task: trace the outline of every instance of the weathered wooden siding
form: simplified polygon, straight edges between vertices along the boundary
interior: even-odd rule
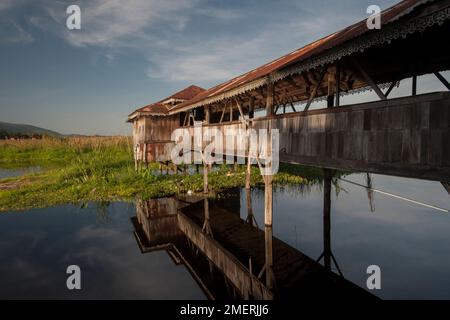
[[[280,161],[300,163],[342,169],[374,172],[433,179],[450,179],[450,159],[449,155],[450,145],[449,133],[450,123],[450,93],[443,92],[424,95],[315,111],[284,116],[254,122],[254,128],[280,128]]]
[[[154,116],[146,117],[146,131],[145,140],[147,143],[158,142],[165,142],[170,141],[172,132],[179,126],[179,115],[174,115],[172,116]]]
[[[363,171],[436,180],[450,180],[450,92],[439,92],[430,94],[317,110],[254,119],[252,127],[257,130],[266,128],[279,129],[280,138],[279,149],[280,161],[347,170]],[[247,127],[241,121],[228,124],[210,125],[203,128],[216,128],[223,132],[227,129],[241,130]],[[192,126],[189,133],[193,133]]]

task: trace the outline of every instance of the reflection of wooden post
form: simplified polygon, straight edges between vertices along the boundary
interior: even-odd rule
[[[204,221],[203,228],[202,228],[205,233],[212,236],[212,230],[210,224],[210,219],[209,204],[208,199],[206,196],[204,199]]]
[[[208,164],[204,163],[203,170],[203,185],[204,193],[207,194],[208,192]]]
[[[254,220],[252,207],[251,196],[251,192],[250,188],[247,188],[246,191],[246,197],[247,215],[247,223],[249,223],[252,227],[253,225],[253,220]]]
[[[274,285],[273,272],[273,254],[272,237],[273,235],[272,226],[268,226],[266,223],[265,230],[265,252],[266,268],[265,272],[266,276],[266,285],[270,290],[273,289]]]
[[[324,265],[327,270],[331,272],[331,219],[330,215],[331,207],[331,169],[324,169],[324,191],[323,214],[323,235],[324,245],[323,243],[324,249]]]

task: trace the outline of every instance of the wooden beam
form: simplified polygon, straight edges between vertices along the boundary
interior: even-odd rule
[[[238,109],[239,112],[243,122],[247,121],[246,120],[244,114],[242,110],[242,108],[239,97],[235,97],[235,99]]]
[[[307,111],[309,108],[311,104],[317,93],[318,89],[320,86],[327,70],[329,66],[325,66],[322,71],[320,75],[319,79],[315,85],[313,90],[304,109],[304,111]]]
[[[227,106],[227,104],[225,101],[223,109],[219,123],[222,123],[226,110]]]
[[[442,186],[445,188],[449,195],[450,195],[450,183],[448,182],[441,182]]]
[[[388,97],[388,96],[393,89],[397,83],[396,81],[393,81],[390,85],[388,89],[385,94],[386,97]]]
[[[448,90],[450,90],[450,83],[438,72],[434,72],[435,75]]]
[[[190,112],[186,112],[185,117],[183,123],[183,127],[186,126],[187,121],[189,113]]]
[[[354,65],[358,71],[367,83],[368,84],[369,84],[379,97],[381,100],[385,100],[387,99],[383,92],[382,92],[378,86],[366,72],[355,58],[353,58],[352,61]]]
[[[291,107],[293,111],[293,112],[297,112],[294,105],[292,98],[289,96],[287,96],[288,101],[289,100]]]

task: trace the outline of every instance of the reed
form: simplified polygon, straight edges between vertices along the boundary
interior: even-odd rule
[[[33,165],[42,167],[44,171],[36,174],[0,180],[0,211],[16,210],[70,203],[77,203],[91,201],[133,200],[137,197],[142,198],[151,198],[181,194],[188,192],[203,192],[203,179],[202,174],[185,175],[181,174],[159,174],[157,164],[150,164],[149,168],[136,173],[134,169],[131,142],[129,137],[74,137],[74,138],[15,141],[0,141],[0,166],[14,165],[21,166]],[[279,166],[281,171],[275,178],[274,183],[281,185],[291,184],[306,185],[321,179],[321,172],[307,167],[284,165]],[[226,165],[219,167],[217,171],[210,173],[209,182],[212,191],[245,186],[245,166],[239,166],[238,171],[234,172]],[[264,184],[258,168],[254,165],[251,184],[254,186]]]

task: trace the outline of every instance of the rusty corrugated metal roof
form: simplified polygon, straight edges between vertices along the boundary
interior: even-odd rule
[[[273,72],[280,70],[290,65],[318,55],[334,47],[342,44],[361,35],[370,31],[367,27],[366,23],[366,19],[359,22],[296,50],[246,73],[209,89],[200,93],[192,99],[170,108],[170,113],[175,113],[187,108],[191,105],[196,104],[208,98],[214,97],[251,82],[267,76]],[[381,15],[381,21],[382,25],[388,24],[409,13],[419,5],[433,0],[405,0],[383,11]]]
[[[200,93],[206,91],[206,90],[202,88],[195,85],[192,85],[188,87],[164,99],[163,101],[171,99],[190,100]]]
[[[128,116],[129,118],[141,112],[153,115],[167,115],[169,112],[169,105],[163,103],[163,102],[171,99],[184,100],[189,100],[191,99],[200,93],[206,90],[196,85],[190,85],[190,86],[167,97],[157,102],[147,105],[136,110]]]
[[[168,110],[169,112],[167,105],[157,102],[143,107],[137,110],[137,112],[143,112],[155,114],[161,114],[163,115],[168,114]]]

